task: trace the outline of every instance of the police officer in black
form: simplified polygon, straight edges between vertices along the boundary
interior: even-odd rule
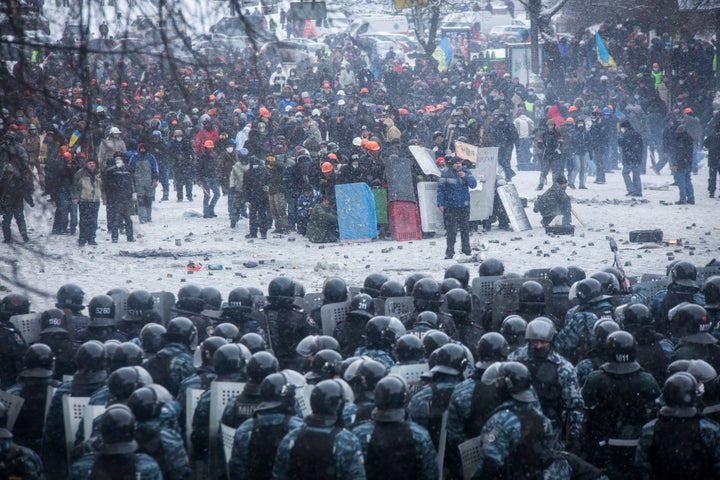
[[[202,290],[199,286],[192,284],[182,286],[178,291],[176,303],[171,309],[174,315],[185,317],[191,320],[197,329],[198,341],[201,342],[213,334],[213,322],[207,317],[200,314],[205,307],[205,302],[201,296]]]
[[[705,304],[701,294],[699,286],[697,284],[697,269],[693,264],[687,261],[679,261],[672,266],[669,273],[670,283],[666,290],[659,292],[652,298],[651,305],[651,312],[653,317],[656,321],[656,327],[657,331],[664,335],[670,335],[670,327],[668,323],[668,312],[674,307],[683,302],[695,303],[701,305]]]
[[[376,405],[374,397],[375,387],[382,378],[385,377],[388,371],[386,367],[380,363],[367,357],[361,357],[353,362],[344,372],[343,377],[353,390],[355,404],[357,408],[357,412],[355,416],[355,424],[369,420],[372,412]]]
[[[672,360],[685,359],[703,359],[716,369],[720,369],[720,346],[717,339],[710,334],[712,324],[704,307],[691,303],[684,302],[671,309],[668,313],[668,318],[671,331],[680,338],[672,355]]]
[[[439,283],[431,278],[427,277],[421,279],[414,283],[412,291],[414,310],[401,316],[399,320],[404,324],[406,329],[411,330],[414,326],[418,316],[421,312],[428,311],[433,312],[437,314],[440,327],[450,337],[456,340],[458,339],[458,333],[455,324],[451,315],[441,312],[440,308],[443,302]]]
[[[40,336],[39,343],[48,345],[51,349],[55,357],[55,365],[53,377],[58,380],[62,379],[64,375],[71,375],[76,371],[76,367],[74,359],[77,346],[72,342],[69,330],[70,326],[67,319],[64,311],[57,308],[51,308],[40,313]]]
[[[554,317],[563,321],[567,312],[573,305],[568,295],[571,288],[569,272],[567,268],[563,266],[553,266],[548,272],[548,279],[553,283],[552,292],[552,302],[545,311]]]
[[[472,296],[468,291],[463,288],[454,288],[445,294],[446,307],[448,312],[452,317],[458,332],[458,340],[464,344],[464,345],[475,346],[484,333],[482,326],[474,322],[472,314],[473,310],[473,301]]]
[[[88,306],[88,312],[91,320],[86,328],[77,332],[75,342],[81,344],[91,340],[96,340],[101,342],[105,342],[109,340],[116,340],[120,342],[125,342],[129,339],[124,335],[116,330],[115,325],[115,305],[113,299],[107,295],[99,295],[92,298]]]
[[[23,356],[23,365],[18,377],[18,383],[8,389],[7,393],[23,398],[24,404],[15,422],[15,438],[17,442],[38,452],[40,451],[45,414],[48,386],[57,387],[61,383],[53,379],[53,372],[55,357],[50,347],[44,344],[38,343],[30,346]]]
[[[238,327],[241,336],[250,333],[255,333],[264,336],[264,332],[260,326],[256,318],[251,315],[253,311],[253,298],[250,290],[244,287],[238,287],[230,291],[226,302],[222,305],[220,321],[225,322],[229,322]]]
[[[88,326],[90,318],[80,313],[85,307],[83,304],[84,294],[83,290],[76,284],[69,283],[61,286],[56,295],[57,302],[54,307],[61,309],[64,313],[69,325],[68,332],[73,339],[76,332]]]
[[[667,376],[666,371],[673,348],[672,344],[660,334],[655,331],[654,323],[648,307],[640,303],[633,303],[623,308],[623,321],[624,329],[634,337],[637,343],[636,359],[643,369],[654,377],[658,385],[663,384]]]
[[[322,305],[346,302],[348,298],[348,291],[346,283],[341,277],[327,277],[323,283],[322,290],[323,299],[322,300]],[[322,306],[318,306],[310,312],[310,316],[317,325],[321,324],[321,310]]]
[[[350,310],[346,316],[345,320],[336,326],[333,333],[333,337],[337,339],[340,345],[340,353],[346,358],[352,356],[355,350],[363,345],[364,341],[362,337],[366,324],[375,315],[375,303],[373,298],[367,293],[359,293],[353,297],[351,301]]]
[[[297,344],[306,336],[320,333],[316,325],[303,310],[295,305],[295,282],[287,277],[275,277],[268,286],[267,304],[262,310],[263,318],[261,322],[266,333],[269,348],[273,350],[278,361],[281,369],[291,368],[296,370],[300,368],[296,351]]]
[[[154,310],[155,299],[149,291],[142,289],[131,291],[127,298],[125,313],[117,324],[117,330],[129,340],[135,339],[139,337],[141,328],[150,323],[162,323],[162,319],[159,313]]]
[[[261,351],[252,355],[246,366],[246,372],[248,379],[241,393],[237,396],[229,401],[226,406],[222,416],[221,422],[233,428],[238,428],[243,422],[252,417],[259,404],[262,402],[260,386],[265,378],[269,375],[279,372],[279,364],[276,358],[269,352]]]
[[[30,310],[30,302],[26,296],[18,293],[10,293],[4,297],[0,303],[0,388],[6,389],[15,383],[17,378],[18,373],[22,367],[22,362],[23,356],[27,348],[27,344],[19,332],[10,321],[10,318],[15,315],[19,315],[28,314]]]

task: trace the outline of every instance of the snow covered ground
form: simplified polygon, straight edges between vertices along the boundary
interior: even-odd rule
[[[87,300],[114,287],[139,288],[176,292],[185,281],[218,288],[225,295],[236,286],[257,286],[265,290],[269,281],[276,276],[283,275],[302,281],[308,292],[319,291],[326,276],[339,275],[351,285],[361,285],[366,274],[379,271],[400,282],[413,271],[428,272],[441,281],[445,268],[457,261],[465,261],[475,277],[480,260],[489,257],[504,259],[507,271],[522,273],[530,269],[573,264],[591,273],[613,263],[607,237],[615,237],[620,247],[620,256],[629,275],[664,272],[670,258],[688,259],[700,267],[720,255],[719,200],[707,198],[707,168],[702,168],[699,175],[693,177],[697,205],[673,205],[679,196],[675,187],[662,187],[672,182],[671,175],[644,175],[644,198],[626,198],[620,172],[608,174],[606,186],[589,183],[589,190],[569,190],[575,210],[588,226],[577,225],[575,236],[549,237],[540,226],[539,215],[532,212],[532,201],[536,198],[537,172],[520,172],[514,181],[520,195],[530,201],[526,210],[534,229],[523,232],[492,231],[488,233],[473,233],[471,237],[475,260],[458,255],[455,260],[444,260],[445,237],[408,242],[380,241],[346,244],[312,244],[300,235],[269,236],[267,240],[246,241],[247,220],[233,230],[229,228],[225,197],[218,202],[216,220],[183,216],[189,208],[202,212],[202,192],[196,186],[194,202],[155,202],[152,224],[135,224],[137,242],[112,244],[106,228],[104,207],[101,211],[96,247],[77,247],[77,237],[51,236],[52,207],[26,209],[31,239],[29,244],[2,245],[0,256],[10,260],[0,264],[0,274],[28,285],[34,312],[50,307],[59,286],[69,281],[83,286]],[[681,246],[630,244],[627,239],[629,230],[662,228],[666,239],[681,239]],[[178,253],[177,258],[136,258],[119,255],[121,251],[137,252],[152,249]],[[184,266],[190,261],[203,263],[200,271],[188,275]],[[208,264],[223,265],[223,270],[210,271]],[[16,290],[15,286],[1,279],[0,284]]]

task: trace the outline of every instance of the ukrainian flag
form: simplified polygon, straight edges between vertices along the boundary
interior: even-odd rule
[[[80,138],[82,134],[79,130],[74,130],[70,138],[68,144],[70,148],[74,147],[77,142]]]
[[[447,37],[443,37],[436,48],[432,55],[432,56],[438,63],[438,70],[442,72],[447,70],[452,60],[453,54],[453,49],[449,39]]]
[[[609,53],[603,42],[602,38],[600,36],[599,31],[595,33],[596,46],[598,61],[601,65],[607,67],[616,68],[616,64],[613,58]]]

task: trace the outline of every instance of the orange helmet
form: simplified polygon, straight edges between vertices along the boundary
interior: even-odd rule
[[[375,151],[379,151],[380,149],[380,147],[378,143],[374,141],[368,141],[365,146],[368,150]]]
[[[268,109],[264,107],[259,108],[259,112],[260,116],[267,118],[271,117],[270,116],[270,113]]]
[[[214,142],[211,140],[206,140],[204,143],[204,148],[211,149],[215,148],[214,147]]]
[[[329,162],[324,162],[321,167],[322,174],[323,173],[328,173],[332,171],[333,169],[333,167],[331,163]]]
[[[216,96],[211,94],[209,97],[209,101],[212,102],[216,101]]]

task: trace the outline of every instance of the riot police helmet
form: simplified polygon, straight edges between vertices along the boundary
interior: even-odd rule
[[[573,285],[576,282],[582,280],[586,278],[586,274],[584,270],[576,266],[572,265],[567,267],[568,273],[568,281],[569,285]]]
[[[403,284],[395,280],[389,280],[384,282],[380,288],[379,297],[384,298],[394,298],[401,297],[405,296],[405,292]]]
[[[147,354],[156,354],[165,344],[165,340],[166,328],[160,324],[154,323],[149,323],[142,327],[139,335],[143,350]]]
[[[371,273],[364,279],[363,286],[361,292],[369,295],[374,298],[380,296],[380,290],[383,284],[389,280],[388,277],[381,273]]]
[[[245,346],[240,344],[227,343],[218,347],[213,355],[212,360],[213,367],[219,379],[225,378],[229,379],[232,375],[241,374],[243,373],[246,365],[251,356],[250,352]]]
[[[411,334],[405,334],[398,338],[396,345],[396,351],[398,362],[405,363],[421,361],[424,357],[424,352],[422,342],[418,336]]]
[[[99,427],[102,440],[99,452],[106,455],[130,454],[136,451],[138,447],[135,437],[137,424],[136,419],[130,408],[122,404],[114,404],[109,407],[101,417]]]
[[[249,349],[251,353],[256,353],[260,351],[265,351],[267,347],[266,343],[262,336],[258,334],[253,332],[249,332],[241,336],[238,343],[245,345]]]
[[[403,324],[396,317],[384,316],[376,316],[367,321],[364,331],[364,337],[368,346],[378,348],[389,348],[393,346],[397,338],[407,333]]]
[[[240,338],[240,331],[237,326],[229,322],[225,322],[220,324],[213,329],[213,336],[221,337],[225,339],[231,343],[237,343]]]
[[[515,347],[521,346],[525,340],[525,334],[527,327],[527,321],[518,315],[509,315],[502,321],[500,332],[507,341],[510,346]]]
[[[344,381],[337,379],[330,379],[319,382],[312,391],[310,398],[310,402],[312,413],[316,415],[337,418],[340,414],[345,403],[353,400],[352,392],[350,388]]]
[[[686,261],[681,261],[674,265],[670,273],[671,283],[683,286],[693,287],[697,287],[697,269],[693,263]]]
[[[95,340],[91,340],[84,343],[80,346],[75,354],[75,363],[78,371],[89,372],[96,372],[100,371],[104,372],[107,366],[107,356],[105,348],[105,345]]]
[[[604,346],[609,335],[612,333],[620,330],[620,327],[617,322],[609,318],[600,318],[593,326],[592,331],[595,338],[595,345],[600,346]]]
[[[422,337],[422,342],[424,351],[426,357],[429,357],[433,352],[441,347],[446,344],[450,342],[450,337],[445,333],[441,331],[437,330],[430,330],[425,333]]]
[[[373,398],[377,408],[371,413],[373,421],[386,422],[397,422],[405,420],[405,410],[404,408],[408,392],[408,388],[404,379],[395,375],[389,375],[379,380],[375,386]]]
[[[482,335],[478,341],[476,347],[478,358],[475,367],[479,369],[485,369],[496,362],[506,361],[511,349],[506,339],[500,334],[496,332],[489,332]]]
[[[153,383],[135,390],[130,396],[127,402],[128,407],[132,410],[138,421],[142,422],[158,418],[164,405],[174,401],[172,394],[162,385]]]
[[[88,314],[90,318],[89,327],[107,327],[115,325],[115,304],[112,298],[106,295],[97,295],[91,299],[88,305]]]
[[[504,273],[504,264],[501,260],[494,258],[489,258],[484,261],[480,264],[478,273],[480,277],[497,276],[502,276]]]
[[[281,277],[277,277],[271,280],[268,286],[268,299],[271,301],[282,298],[289,299],[293,299],[295,296],[295,282],[288,277]]]
[[[431,330],[440,328],[438,315],[434,312],[430,311],[423,311],[418,314],[415,323],[415,327],[425,327]]]
[[[495,386],[502,394],[523,403],[531,403],[537,400],[531,389],[532,381],[531,375],[527,367],[521,363],[512,361],[494,363],[482,374],[481,381],[485,384]]]
[[[430,372],[451,375],[462,375],[467,365],[468,361],[465,351],[462,346],[454,343],[447,343],[438,349],[435,360],[435,364],[430,370]]]
[[[328,349],[338,351],[339,349],[339,342],[333,337],[326,335],[309,335],[302,339],[298,344],[296,348],[296,353],[305,358],[312,356],[321,350]]]
[[[525,341],[532,341],[553,342],[556,333],[556,329],[553,322],[546,317],[537,317],[537,318],[528,323],[525,333]]]
[[[602,271],[594,273],[590,278],[597,280],[601,285],[603,293],[610,296],[618,294],[620,291],[620,286],[617,278],[613,275],[607,272]]]
[[[253,300],[250,290],[244,287],[237,287],[230,291],[227,302],[224,304],[224,308],[237,309],[242,311],[249,312],[252,310]]]
[[[550,268],[548,272],[548,278],[552,283],[554,287],[559,287],[563,286],[570,287],[570,276],[569,272],[567,268],[563,266],[555,266]]]
[[[218,348],[228,343],[227,339],[219,336],[210,336],[201,342],[195,353],[194,365],[196,369],[203,366],[209,367],[212,366],[213,357]]]
[[[108,354],[109,360],[109,368],[111,372],[119,368],[131,366],[141,366],[143,362],[143,351],[137,344],[130,342],[123,342],[118,345],[112,352]]]
[[[370,295],[363,293],[358,293],[352,298],[350,306],[350,313],[356,316],[364,317],[367,319],[374,317],[375,307],[375,303]]]
[[[569,298],[572,300],[576,298],[580,305],[586,305],[610,298],[609,296],[604,294],[602,286],[599,281],[593,278],[587,278],[574,283],[572,286],[569,293]]]
[[[334,350],[328,349],[324,349],[317,352],[312,359],[310,366],[310,370],[306,375],[306,379],[310,382],[316,383],[322,380],[330,379],[341,374],[341,366],[343,359],[341,354]]]
[[[79,311],[84,308],[83,301],[84,297],[84,293],[81,287],[72,283],[67,283],[69,284],[62,285],[57,292],[56,296],[57,302],[55,306],[60,309],[67,308],[74,311]]]
[[[413,287],[412,294],[414,301],[415,308],[422,310],[436,310],[442,304],[442,298],[439,284],[433,278],[426,277],[417,281]]]
[[[661,409],[661,413],[667,413],[671,416],[680,415],[684,412],[692,413],[696,405],[698,396],[698,384],[696,378],[688,372],[678,372],[671,375],[665,382],[662,391],[662,398],[666,406]]]
[[[603,370],[608,372],[622,375],[631,373],[641,369],[640,365],[636,362],[637,348],[637,343],[631,333],[625,331],[619,330],[609,334],[605,341],[605,345],[608,355],[610,361],[602,366]]]
[[[53,376],[55,363],[55,356],[52,350],[48,345],[41,343],[36,343],[28,347],[23,356],[23,368],[20,372],[20,377],[25,378],[49,378]]]
[[[653,320],[649,308],[645,305],[641,303],[633,303],[626,306],[623,310],[623,324],[626,328],[637,327],[652,326]]]
[[[414,286],[419,280],[428,276],[426,273],[416,272],[407,277],[404,283],[404,288],[406,296],[411,296],[413,292]]]
[[[705,305],[706,309],[711,309],[715,310],[720,309],[720,276],[716,275],[708,278],[703,285],[702,292],[705,298]]]
[[[298,372],[291,370],[284,370],[277,373],[272,373],[265,377],[260,384],[259,395],[261,402],[258,408],[259,410],[275,408],[282,406],[288,409],[294,410],[294,406],[297,390],[303,388],[306,384],[305,378]]]
[[[368,357],[361,357],[354,362],[347,368],[343,374],[344,380],[352,387],[354,392],[372,392],[377,384],[387,373],[387,368],[379,362]]]
[[[205,307],[200,295],[203,290],[198,285],[192,284],[188,284],[181,287],[178,291],[176,304],[176,308],[193,312],[200,313]]]
[[[223,302],[221,292],[217,289],[213,287],[205,287],[201,289],[200,298],[203,303],[203,309],[216,310],[220,310]]]
[[[521,285],[518,291],[518,297],[521,306],[545,305],[545,293],[542,285],[538,282],[534,280],[526,280]]]
[[[706,344],[713,344],[717,342],[715,338],[710,333],[712,326],[712,322],[708,317],[707,312],[703,306],[687,302],[682,302],[668,311],[668,319],[673,330],[686,341],[693,343]]]
[[[4,297],[0,303],[0,317],[5,320],[9,320],[9,318],[15,315],[22,315],[30,312],[30,301],[24,294],[18,293],[9,293]]]
[[[131,319],[140,319],[144,312],[153,309],[155,303],[154,298],[150,292],[141,288],[140,290],[135,290],[130,293],[127,299],[127,305],[126,312]]]
[[[453,278],[445,278],[440,284],[440,291],[443,296],[448,292],[453,289],[462,289],[462,285],[457,279]]]
[[[329,277],[324,281],[322,289],[323,299],[325,304],[346,302],[348,298],[348,292],[346,283],[341,277]]]
[[[472,309],[472,298],[469,292],[462,288],[456,288],[451,290],[444,296],[447,303],[447,308],[451,313],[456,312],[461,312],[470,313]]]
[[[165,340],[169,343],[180,343],[190,348],[190,350],[194,350],[197,346],[198,342],[198,334],[197,329],[191,320],[185,317],[176,317],[171,319],[166,328],[166,332],[164,335]]]
[[[153,383],[153,379],[146,369],[140,366],[126,366],[115,370],[108,379],[109,403],[125,403],[132,393],[139,388],[147,386]]]
[[[470,278],[470,271],[465,265],[461,264],[454,264],[446,269],[444,275],[444,279],[453,278],[460,282],[462,288],[467,288]]]
[[[264,378],[271,374],[279,371],[279,363],[275,356],[268,352],[262,351],[256,353],[251,356],[247,363],[246,370],[249,381],[258,385],[262,382]]]

